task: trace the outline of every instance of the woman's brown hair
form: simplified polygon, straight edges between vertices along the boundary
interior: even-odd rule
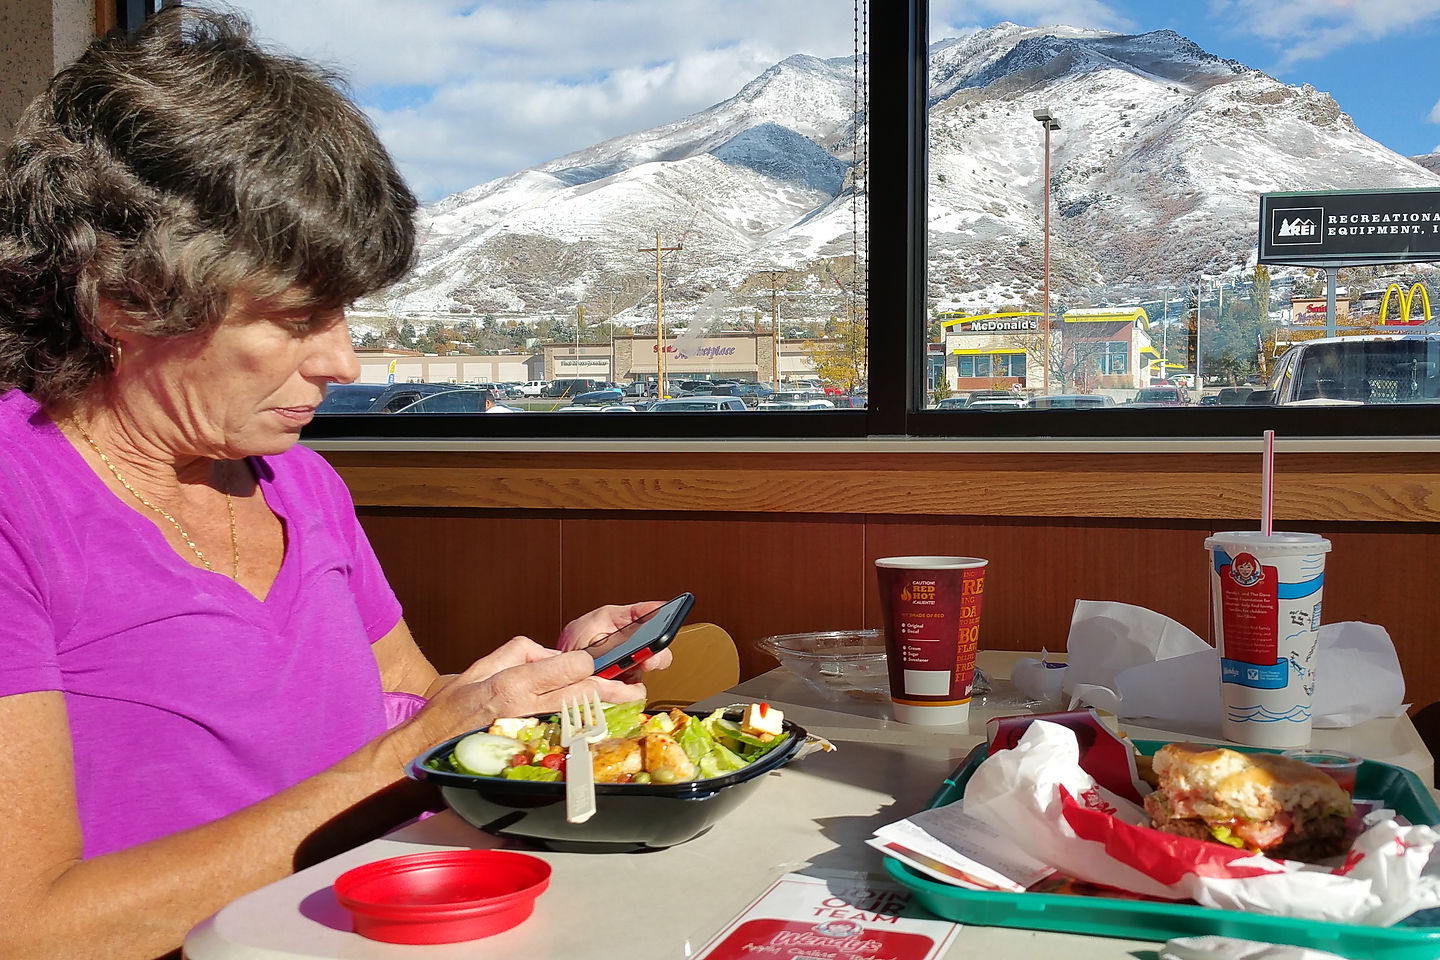
[[[316,306],[340,306],[400,279],[412,265],[416,202],[362,111],[341,92],[338,78],[314,64],[260,50],[242,18],[196,8],[176,7],[162,11],[131,38],[100,39],[55,78],[24,114],[0,163],[0,384],[18,387],[47,402],[73,398],[111,369],[111,352],[96,319],[101,298],[119,306],[129,330],[152,337],[181,337],[214,328],[237,289],[261,297],[300,288]]]

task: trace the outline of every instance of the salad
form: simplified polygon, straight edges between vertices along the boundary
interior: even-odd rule
[[[781,712],[762,703],[747,704],[739,721],[725,716],[727,708],[718,709],[701,718],[675,708],[667,712],[645,713],[643,699],[603,707],[610,736],[591,745],[592,766],[596,783],[677,783],[721,776],[749,765],[789,739]],[[536,781],[564,781],[567,751],[560,745],[561,726],[558,714],[547,717],[509,718],[498,719],[487,729],[462,737],[449,754],[433,758],[427,763],[438,771]]]

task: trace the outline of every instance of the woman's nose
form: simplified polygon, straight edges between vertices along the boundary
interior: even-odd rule
[[[309,370],[305,371],[309,375],[322,377],[331,381],[341,383],[351,383],[358,379],[360,372],[360,365],[354,349],[347,320],[343,319],[339,322],[332,324],[320,334],[315,343],[315,348],[310,357]]]

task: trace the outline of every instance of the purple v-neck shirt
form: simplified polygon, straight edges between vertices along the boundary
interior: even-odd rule
[[[300,446],[277,456],[251,458],[265,500],[285,526],[286,550],[277,578],[263,603],[226,576],[193,566],[177,554],[142,509],[115,496],[28,395],[13,390],[0,396],[0,695],[59,690],[64,695],[73,746],[76,795],[87,858],[220,818],[325,769],[386,729],[380,674],[369,646],[397,624],[402,613],[358,522],[342,481],[319,455]]]

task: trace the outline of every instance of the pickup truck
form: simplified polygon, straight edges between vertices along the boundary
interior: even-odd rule
[[[1278,359],[1265,389],[1252,392],[1244,401],[1248,404],[1283,405],[1347,405],[1431,402],[1440,401],[1440,334],[1407,334],[1399,335],[1362,335],[1308,340],[1294,344]]]

